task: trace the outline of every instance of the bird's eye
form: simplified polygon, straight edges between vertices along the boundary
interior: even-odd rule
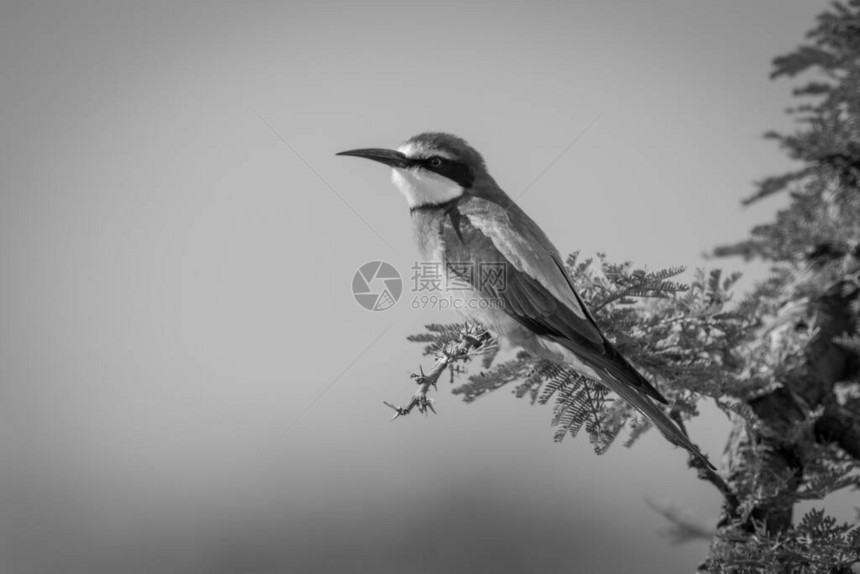
[[[432,157],[429,161],[429,165],[433,168],[438,168],[442,166],[443,162],[443,160],[439,157]]]

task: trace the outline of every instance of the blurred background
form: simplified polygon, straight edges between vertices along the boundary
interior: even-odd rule
[[[457,320],[456,315],[409,308],[409,269],[416,256],[406,206],[381,166],[333,155],[355,147],[392,147],[421,130],[446,130],[464,137],[483,153],[494,176],[533,215],[564,254],[577,249],[650,267],[715,265],[747,272],[746,287],[764,270],[735,261],[705,262],[701,254],[771,217],[780,199],[740,208],[753,180],[789,167],[762,132],[788,127],[789,85],[769,82],[770,60],[798,44],[825,2],[550,1],[485,4],[373,2],[5,2],[0,4],[0,539],[0,573],[546,572],[691,571],[706,553],[706,541],[673,546],[666,523],[645,501],[672,505],[711,525],[718,515],[719,496],[685,467],[685,455],[652,432],[631,450],[618,445],[597,458],[585,438],[553,444],[549,407],[533,407],[503,391],[468,406],[440,387],[436,415],[391,421],[382,400],[404,403],[415,389],[408,374],[431,362],[404,338],[430,322]],[[352,275],[361,264],[380,258],[400,268],[408,288],[399,304],[385,312],[367,312],[352,299]],[[697,443],[718,460],[729,426],[721,415],[708,411],[690,426]]]

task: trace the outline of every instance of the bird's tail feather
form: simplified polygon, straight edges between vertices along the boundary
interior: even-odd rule
[[[601,382],[650,419],[668,441],[687,450],[691,454],[701,461],[712,471],[717,470],[709,460],[675,423],[657,406],[647,397],[627,382],[620,380],[604,370],[605,375]]]

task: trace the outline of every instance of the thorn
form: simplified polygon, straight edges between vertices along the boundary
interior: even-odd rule
[[[399,407],[397,407],[392,404],[387,402],[388,401],[383,401],[383,405],[384,404],[390,408],[395,411],[395,412],[394,416],[390,419],[392,421],[399,417],[403,414],[403,409]]]

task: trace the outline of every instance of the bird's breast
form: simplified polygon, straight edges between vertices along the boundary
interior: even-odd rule
[[[443,262],[444,254],[444,243],[440,231],[444,213],[436,210],[418,210],[413,212],[412,216],[413,230],[413,237],[421,257],[423,261],[428,261]]]
[[[463,281],[448,273],[447,267],[448,263],[446,247],[441,230],[448,215],[443,209],[414,211],[412,217],[414,238],[420,254],[420,260],[415,266],[425,265],[424,269],[437,269],[440,273],[438,287],[430,294],[445,300],[445,309],[454,309],[469,320],[478,322],[489,328],[496,334],[505,335],[514,331],[518,331],[520,327],[505,310],[502,301],[489,299],[479,290],[470,287]]]

